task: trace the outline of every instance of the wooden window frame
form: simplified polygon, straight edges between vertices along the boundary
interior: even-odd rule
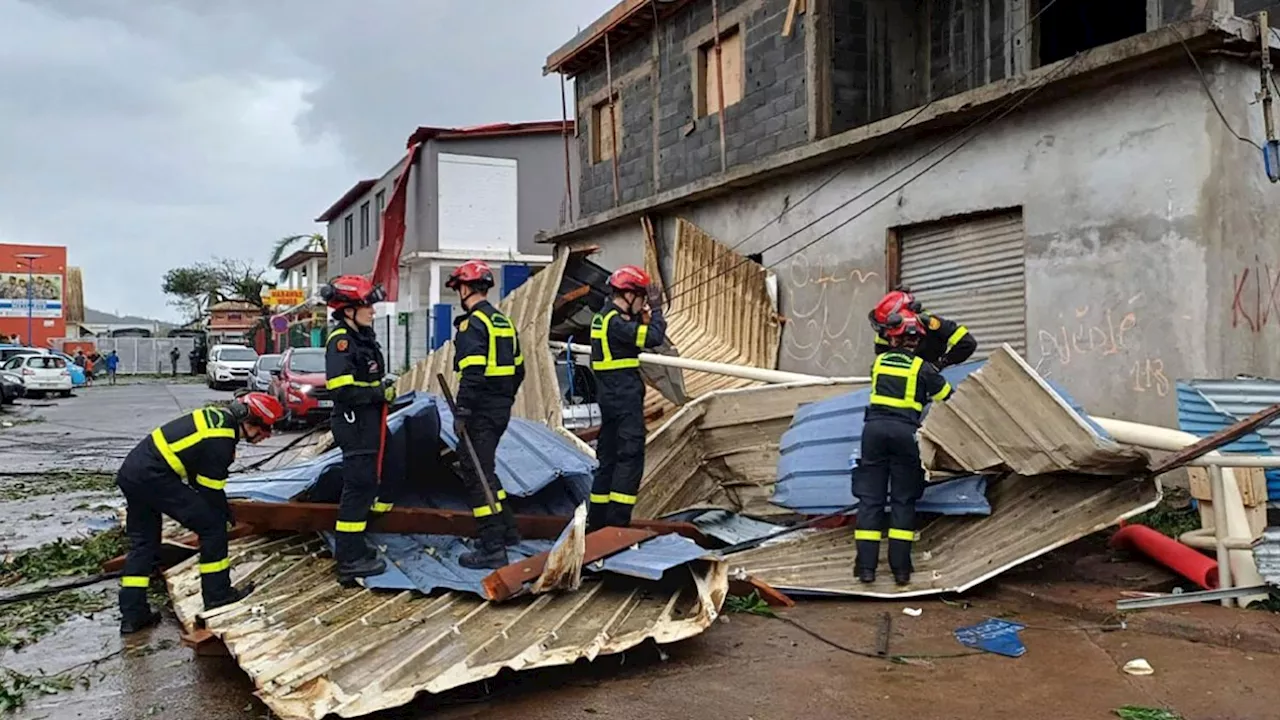
[[[354,214],[350,213],[343,218],[343,243],[344,257],[350,257],[354,252]]]
[[[610,96],[595,102],[590,106],[590,159],[593,166],[613,159],[613,151],[615,145],[620,155],[622,151],[623,122],[621,93],[614,92],[612,96],[613,112],[612,122],[614,138],[607,147],[602,130],[606,123],[610,121]]]
[[[720,110],[709,111],[708,93],[714,89],[710,87],[710,68],[715,59],[716,37],[702,43],[694,50],[694,60],[691,64],[693,69],[694,109],[696,118],[714,117]],[[735,23],[721,30],[719,38],[724,53],[723,46],[727,38],[737,38],[738,71],[736,80],[730,76],[725,84],[725,107],[731,107],[739,103],[745,98],[746,90],[745,66],[746,62],[745,29],[742,23]],[[731,100],[730,87],[737,88],[737,97]]]
[[[359,247],[363,249],[368,247],[370,242],[370,209],[371,203],[367,201],[361,204],[359,212],[360,214],[360,221],[359,234],[360,242]]]

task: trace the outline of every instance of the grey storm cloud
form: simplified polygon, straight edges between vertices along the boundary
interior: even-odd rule
[[[173,318],[159,287],[166,269],[219,255],[265,261],[273,242],[280,236],[318,230],[311,220],[358,178],[380,174],[399,158],[408,134],[418,125],[458,125],[560,118],[559,78],[540,73],[547,55],[610,8],[614,0],[559,0],[553,3],[485,0],[0,0],[0,241],[67,245],[70,264],[84,268],[87,304],[101,310]]]

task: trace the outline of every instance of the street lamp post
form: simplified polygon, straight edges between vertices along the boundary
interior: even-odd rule
[[[15,258],[26,261],[26,265],[28,272],[28,280],[26,296],[27,304],[27,318],[28,322],[27,345],[34,348],[33,321],[34,277],[34,262],[39,259],[44,258],[45,254],[27,253],[21,253],[14,256]]]

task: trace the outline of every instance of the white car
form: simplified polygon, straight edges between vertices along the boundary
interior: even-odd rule
[[[209,387],[215,389],[227,386],[245,387],[259,356],[253,348],[237,345],[216,345],[210,350],[207,362],[206,380]]]
[[[20,377],[25,388],[25,397],[38,397],[54,391],[64,397],[70,397],[72,389],[71,373],[66,360],[58,356],[27,354],[15,356],[4,362],[2,369],[10,372]]]

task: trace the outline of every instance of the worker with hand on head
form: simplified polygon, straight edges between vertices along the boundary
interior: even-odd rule
[[[977,341],[966,327],[948,319],[926,312],[907,286],[903,286],[886,294],[869,313],[869,321],[876,332],[875,345],[877,355],[886,351],[891,347],[886,335],[888,317],[896,313],[906,311],[914,315],[921,323],[925,334],[916,354],[939,369],[964,363],[977,350]]]
[[[521,539],[507,495],[496,476],[496,453],[501,438],[509,423],[516,394],[524,378],[523,358],[514,322],[487,301],[487,294],[495,284],[492,269],[482,261],[470,260],[457,267],[449,276],[445,286],[457,292],[464,312],[456,321],[454,369],[458,376],[457,409],[454,419],[455,431],[460,443],[457,452],[462,468],[463,479],[479,532],[478,546],[458,559],[461,566],[474,569],[503,567],[507,562],[506,547],[519,544]],[[464,426],[481,467],[474,467],[470,454],[461,445]],[[486,485],[495,499],[490,506]]]
[[[255,391],[233,399],[226,407],[204,407],[157,428],[128,453],[115,479],[127,501],[126,531],[130,544],[121,579],[119,595],[122,634],[129,634],[158,624],[160,617],[150,607],[146,596],[152,570],[160,550],[163,514],[171,517],[199,536],[199,567],[204,608],[209,610],[240,601],[253,590],[252,582],[237,590],[231,585],[228,549],[228,527],[234,523],[224,490],[239,439],[255,444],[270,436],[273,425],[284,418],[284,409],[275,397]]]
[[[381,464],[386,441],[386,411],[395,394],[385,379],[385,359],[373,329],[374,305],[386,299],[383,290],[362,275],[340,276],[321,288],[320,295],[332,311],[333,326],[326,340],[326,387],[332,396],[331,431],[335,442],[342,450],[342,487],[335,530],[335,549],[336,573],[341,584],[352,584],[359,578],[375,576],[385,571],[387,565],[366,542],[367,521],[371,510],[389,510],[391,506],[378,498]]]
[[[951,386],[935,368],[917,353],[927,334],[918,316],[904,308],[886,317],[889,348],[877,356],[872,367],[870,400],[865,412],[858,463],[853,472],[852,487],[858,502],[855,536],[856,546],[855,574],[862,583],[874,583],[878,563],[880,542],[885,533],[884,520],[886,500],[890,507],[888,530],[890,568],[898,585],[908,585],[913,571],[911,555],[915,538],[915,507],[924,490],[926,479],[917,439],[924,408],[928,403],[945,401],[951,395]]]
[[[601,414],[601,428],[597,443],[598,466],[595,472],[590,497],[588,529],[594,530],[609,526],[628,527],[644,469],[645,428],[644,407],[645,386],[640,372],[638,356],[643,350],[661,345],[665,338],[666,324],[662,311],[660,293],[644,269],[629,265],[617,269],[607,280],[612,294],[591,322],[591,365],[597,383],[597,398]]]

